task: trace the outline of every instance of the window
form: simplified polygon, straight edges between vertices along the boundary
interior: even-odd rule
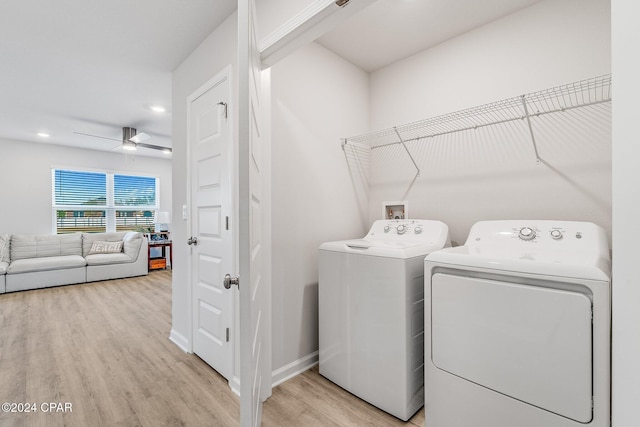
[[[54,169],[52,173],[53,187],[53,211],[55,219],[54,232],[58,234],[77,232],[96,232],[138,230],[147,229],[153,226],[155,213],[158,208],[158,179],[152,177]]]
[[[114,185],[114,191],[115,223],[116,231],[136,230],[142,227],[147,228],[153,225],[154,221],[154,215],[157,208],[156,197],[156,178],[150,177],[119,175],[114,175],[113,179]]]

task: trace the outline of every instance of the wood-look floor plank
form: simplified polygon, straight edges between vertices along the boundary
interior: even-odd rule
[[[222,427],[239,425],[239,399],[230,389],[225,379],[195,355],[185,354],[168,339],[171,328],[171,271],[155,271],[144,277],[91,283],[19,292],[0,295],[0,402],[36,403],[37,413],[0,413],[0,427],[154,427],[167,426]],[[423,409],[407,423],[403,423],[343,390],[318,374],[317,369],[312,369],[274,388],[263,409],[263,425],[267,427],[362,426],[425,426]],[[72,412],[51,413],[42,411],[41,404],[49,402],[72,403]]]
[[[0,427],[43,426],[49,427],[102,426],[211,426],[238,425],[239,400],[231,391],[225,379],[194,355],[185,354],[168,339],[171,326],[171,271],[158,271],[143,277],[27,291],[0,295],[0,402],[36,403],[38,411],[34,413],[0,413]],[[39,405],[47,402],[72,403],[72,413],[43,413]]]
[[[307,426],[378,426],[382,427],[391,426],[425,426],[424,409],[420,410],[406,423],[384,412],[351,394],[318,374],[317,366],[309,370],[274,388],[272,395],[264,405],[263,426],[269,427],[302,425]]]

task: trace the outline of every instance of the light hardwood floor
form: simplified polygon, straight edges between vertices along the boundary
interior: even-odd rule
[[[115,426],[235,426],[239,424],[239,399],[228,387],[226,380],[196,356],[184,353],[168,339],[171,326],[171,271],[157,271],[140,278],[116,280],[5,294],[0,294],[0,403],[9,402],[35,404],[37,412],[25,413],[0,412],[0,427]],[[273,396],[264,405],[263,426],[424,426],[424,410],[419,411],[408,423],[403,423],[339,388],[319,375],[316,369],[312,369],[273,389]],[[49,403],[71,403],[71,412],[43,412],[43,405]]]

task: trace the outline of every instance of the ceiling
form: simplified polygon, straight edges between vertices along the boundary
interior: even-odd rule
[[[536,3],[541,0],[379,0],[330,33],[317,40],[320,44],[365,70],[371,72],[481,26]]]
[[[171,73],[218,25],[236,9],[236,0],[112,0],[98,1],[76,0],[19,0],[0,2],[0,138],[76,146],[101,150],[120,149],[118,141],[82,136],[73,132],[78,132],[122,140],[122,127],[132,127],[151,136],[145,143],[171,148]],[[161,151],[138,148],[135,155],[167,157]],[[148,109],[154,105],[164,106],[169,112],[159,114]],[[37,137],[38,132],[50,134],[48,138]]]
[[[123,127],[132,127],[151,136],[145,143],[171,148],[171,72],[225,19],[236,9],[236,0],[114,0],[90,2],[85,0],[20,0],[1,2],[0,10],[0,138],[21,141],[33,141],[109,151],[119,150]],[[539,0],[379,0],[339,28],[318,40],[321,44],[367,71],[372,71],[532,4]],[[136,155],[165,157],[161,151],[139,148]],[[167,113],[155,113],[149,107],[156,105],[165,106]],[[41,132],[49,134],[46,138],[37,136]],[[79,133],[99,136],[88,137]]]

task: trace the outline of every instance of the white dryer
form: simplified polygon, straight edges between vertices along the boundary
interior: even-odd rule
[[[403,420],[407,420],[424,405],[423,368],[424,334],[424,257],[430,252],[450,245],[448,228],[443,222],[424,220],[378,220],[363,239],[323,243],[319,249],[319,373],[362,399]]]
[[[592,223],[582,222],[529,220],[517,221],[481,221],[473,226],[464,246],[446,249],[429,254],[425,260],[425,415],[428,427],[606,427],[610,425],[610,254],[604,230]]]

